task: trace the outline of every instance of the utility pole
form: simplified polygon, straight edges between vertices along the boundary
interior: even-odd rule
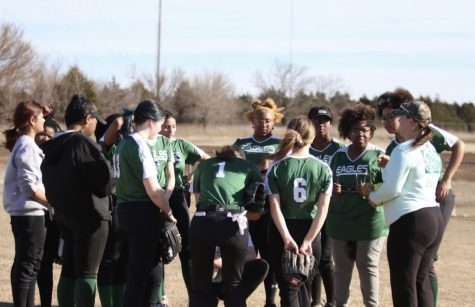
[[[157,57],[156,78],[156,94],[157,100],[159,103],[161,99],[160,94],[160,67],[161,47],[161,28],[162,4],[162,0],[159,0],[158,22],[158,32],[157,53]]]

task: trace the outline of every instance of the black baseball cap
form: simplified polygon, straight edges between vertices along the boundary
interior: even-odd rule
[[[333,121],[333,117],[331,112],[329,108],[324,106],[319,106],[311,108],[308,114],[308,118],[313,119],[314,119],[320,116],[321,117],[325,117],[329,119],[331,121]]]
[[[102,116],[98,113],[97,108],[93,103],[83,96],[79,95],[74,95],[71,100],[66,109],[65,118],[65,122],[67,126],[79,122],[84,119],[88,114],[96,118],[100,123],[105,125],[107,123]]]

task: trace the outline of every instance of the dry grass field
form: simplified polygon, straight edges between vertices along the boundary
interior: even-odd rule
[[[465,160],[454,180],[453,185],[457,198],[456,204],[457,210],[457,217],[452,217],[447,229],[436,266],[440,281],[439,300],[439,306],[475,306],[475,239],[475,186],[473,182],[475,178],[475,135],[466,133],[458,134],[467,143]],[[187,139],[211,153],[212,149],[219,146],[233,143],[236,137],[248,136],[252,131],[250,126],[222,127],[210,127],[206,129],[194,126],[179,127],[178,135]],[[9,275],[14,252],[14,246],[9,221],[9,217],[4,211],[0,209],[0,306],[13,306],[12,301]],[[182,278],[178,260],[166,266],[166,292],[172,307],[187,306],[187,299],[185,287]],[[381,306],[391,306],[391,292],[389,282],[389,274],[385,251],[384,249],[380,264],[380,292]],[[351,306],[363,306],[356,269],[351,288]],[[249,306],[263,306],[264,300],[264,292],[262,286],[248,300]],[[0,151],[0,187],[3,187],[4,167],[9,154],[3,147]],[[376,133],[373,142],[384,148],[390,139],[380,128]],[[60,266],[55,266],[55,277],[56,283],[60,270]],[[278,136],[283,134],[284,129],[280,127],[274,131]],[[54,294],[54,304],[56,304],[56,294]],[[97,306],[101,306],[97,298]],[[2,188],[0,188],[0,198],[2,193]],[[37,294],[37,305],[39,301]]]

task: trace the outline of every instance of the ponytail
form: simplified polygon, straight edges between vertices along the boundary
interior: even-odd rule
[[[297,146],[302,143],[302,138],[298,132],[292,129],[287,129],[286,133],[280,144],[279,150],[275,153],[269,156],[268,159],[270,159],[276,161],[280,160],[283,158],[294,149],[294,146]]]
[[[5,136],[6,141],[5,141],[4,145],[6,149],[7,149],[11,152],[12,151],[16,141],[20,135],[18,129],[14,128],[6,130],[3,133]]]
[[[27,101],[20,102],[15,108],[12,120],[13,128],[6,130],[3,132],[5,136],[6,140],[4,144],[5,148],[12,151],[16,141],[21,134],[25,132],[28,128],[30,119],[34,116],[43,113],[43,107],[37,102],[33,100],[25,100]]]
[[[422,128],[421,127],[422,134],[421,134],[416,138],[414,140],[411,146],[415,148],[416,147],[424,145],[426,142],[430,141],[433,137],[433,133],[430,127],[426,126]]]
[[[278,161],[288,155],[292,151],[296,151],[302,148],[307,145],[312,143],[315,137],[315,129],[313,124],[311,120],[305,116],[298,116],[290,122],[287,128],[286,133],[280,144],[279,150],[274,154],[267,158]]]

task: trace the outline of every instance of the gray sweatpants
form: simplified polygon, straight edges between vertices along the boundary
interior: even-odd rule
[[[348,251],[348,241],[332,239],[333,254],[335,265],[335,301],[337,306],[348,306],[348,302],[350,294],[350,288],[353,269],[355,262],[357,267],[360,279],[360,286],[365,306],[379,306],[379,270],[378,270],[380,255],[386,239],[385,236],[372,240],[367,240],[355,241],[355,259],[353,260]]]

